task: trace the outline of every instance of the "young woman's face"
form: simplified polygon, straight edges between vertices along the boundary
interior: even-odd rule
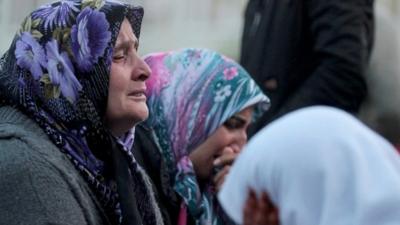
[[[204,142],[198,147],[190,153],[189,157],[194,165],[197,177],[203,180],[208,179],[211,177],[213,170],[213,164],[214,160],[223,154],[228,153],[239,153],[247,141],[247,129],[251,121],[252,117],[253,107],[249,107],[245,109],[234,115],[226,121]]]
[[[113,52],[113,56],[110,76],[108,102],[106,113],[106,120],[109,127],[114,135],[119,136],[131,129],[135,124],[144,120],[148,117],[148,109],[146,103],[146,98],[145,94],[146,89],[145,80],[149,77],[151,72],[149,67],[147,65],[140,57],[137,52],[138,44],[138,40],[133,31],[129,22],[126,18],[122,24]]]

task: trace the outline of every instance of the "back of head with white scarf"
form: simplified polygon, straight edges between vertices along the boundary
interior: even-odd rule
[[[400,157],[389,143],[347,113],[330,107],[317,106],[304,109],[291,113],[272,123],[257,134],[245,148],[234,164],[218,197],[227,214],[240,224],[243,220],[242,216],[244,204],[247,198],[249,187],[253,188],[257,194],[265,190],[279,210],[279,217],[281,225],[375,225],[400,224]]]

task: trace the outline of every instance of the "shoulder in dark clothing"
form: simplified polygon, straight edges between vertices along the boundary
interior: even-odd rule
[[[241,53],[241,63],[249,72],[271,100],[271,108],[258,123],[257,130],[273,120],[291,111],[304,107],[315,105],[327,105],[343,109],[351,113],[357,112],[367,92],[364,74],[372,48],[374,28],[373,15],[373,0],[269,0],[250,0],[246,11]]]
[[[91,225],[106,224],[110,224],[101,206],[96,200],[94,195],[83,179],[70,162],[44,135],[37,134],[29,131],[29,127],[0,122],[0,216],[1,224],[15,225],[20,224],[30,224],[34,225],[51,224]]]
[[[142,125],[138,125],[135,129],[135,139],[133,148],[133,152],[135,157],[137,161],[145,170],[150,177],[152,181],[154,191],[161,211],[163,215],[164,223],[165,225],[177,224],[178,217],[179,211],[179,204],[176,195],[170,193],[175,193],[171,189],[169,183],[170,181],[168,173],[163,165],[163,160],[157,145],[155,143],[152,138],[152,134],[151,130],[146,127]]]

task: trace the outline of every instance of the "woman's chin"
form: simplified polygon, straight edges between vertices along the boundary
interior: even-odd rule
[[[135,104],[135,105],[129,113],[129,115],[134,123],[138,123],[142,122],[148,118],[149,114],[149,112],[146,103],[137,103],[139,104]]]

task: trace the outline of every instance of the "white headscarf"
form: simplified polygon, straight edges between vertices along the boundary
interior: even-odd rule
[[[377,225],[400,224],[400,157],[392,146],[385,140],[348,114],[340,110],[328,107],[318,106],[304,109],[291,113],[274,122],[259,132],[249,143],[235,162],[223,187],[218,196],[221,204],[229,216],[233,218],[236,223],[242,223],[242,218],[244,203],[247,198],[249,187],[253,188],[258,194],[262,191],[266,191],[272,201],[279,210],[279,218],[282,225]]]

